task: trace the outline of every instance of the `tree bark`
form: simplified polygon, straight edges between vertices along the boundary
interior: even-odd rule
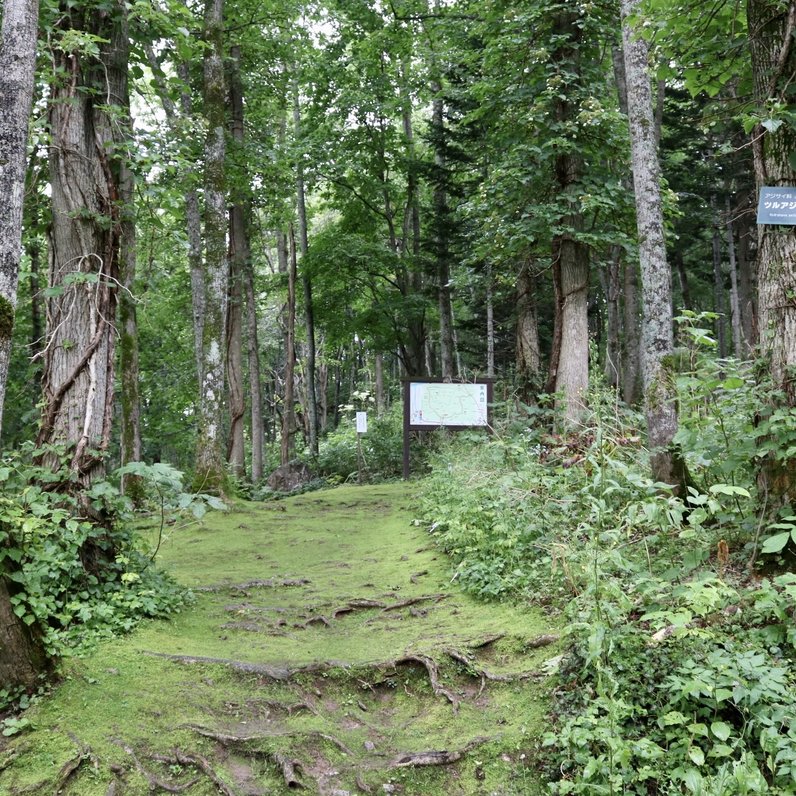
[[[728,250],[729,269],[731,286],[730,296],[731,314],[731,325],[734,356],[740,359],[747,358],[747,344],[743,337],[743,327],[741,318],[735,241],[730,202],[728,196],[725,203],[725,227]]]
[[[311,279],[306,270],[306,262],[303,262],[301,278],[304,296],[305,328],[307,339],[307,354],[305,370],[308,440],[308,447],[311,457],[318,457],[318,430],[316,382],[316,349],[314,311]],[[301,152],[296,159],[296,189],[300,252],[302,260],[305,260],[308,250],[308,227],[306,207],[304,172]],[[293,94],[293,111],[294,133],[297,144],[301,137],[301,114],[297,83],[294,83]]]
[[[713,219],[712,236],[712,249],[714,300],[714,311],[717,315],[715,324],[719,358],[723,359],[727,357],[726,317],[725,318],[724,300],[725,288],[722,267],[721,237],[720,220],[718,214],[718,208],[715,196],[711,196],[711,207]]]
[[[225,364],[225,328],[228,287],[228,270],[226,236],[227,222],[225,187],[225,167],[226,91],[223,61],[223,0],[205,0],[204,38],[206,45],[204,60],[204,112],[207,123],[204,175],[204,232],[205,254],[203,280],[205,302],[202,335],[202,360],[197,441],[195,486],[203,491],[225,492],[226,482],[223,449],[223,419]]]
[[[621,328],[620,299],[621,295],[620,280],[622,261],[622,249],[618,246],[614,246],[611,253],[611,259],[608,267],[600,270],[606,309],[606,337],[604,371],[604,376],[608,385],[616,388],[620,383],[622,370],[621,355],[621,342],[620,338]]]
[[[79,485],[86,485],[104,472],[104,454],[110,442],[114,387],[115,321],[118,294],[120,246],[122,235],[120,211],[120,171],[128,150],[124,131],[128,126],[116,117],[125,115],[129,42],[125,4],[118,3],[100,12],[78,6],[63,10],[58,22],[62,28],[84,31],[105,40],[98,57],[79,52],[53,51],[56,68],[66,78],[53,85],[49,111],[51,192],[53,210],[50,231],[50,285],[54,290],[47,307],[47,340],[42,381],[44,401],[38,444],[56,443],[70,447],[71,468]],[[93,101],[96,95],[105,99],[102,103]]]
[[[23,204],[27,158],[28,123],[33,95],[38,17],[38,0],[6,0],[3,6],[2,30],[0,34],[0,422],[2,417],[11,349],[11,341],[16,307],[22,232]],[[47,661],[38,639],[13,611],[6,580],[0,576],[0,682],[7,688],[21,687],[32,690],[47,667]]]
[[[2,31],[0,45],[0,426],[2,416],[11,350],[11,344],[17,300],[17,292],[21,251],[22,221],[27,159],[28,124],[33,96],[38,16],[38,0],[8,0],[3,5]]]
[[[292,437],[295,423],[294,400],[295,352],[296,281],[297,275],[297,261],[294,234],[290,235],[290,253],[288,269],[288,291],[286,333],[285,340],[285,375],[284,398],[282,417],[281,442],[281,464],[285,465],[290,461],[292,452]]]
[[[641,334],[639,296],[639,275],[637,263],[625,261],[623,268],[623,325],[624,331],[622,393],[623,401],[630,406],[638,404],[641,398]]]
[[[376,412],[377,416],[381,416],[384,412],[385,408],[384,378],[383,369],[383,355],[377,352],[374,357],[374,381],[375,403]]]
[[[775,407],[793,408],[796,404],[796,303],[792,300],[796,292],[796,230],[792,227],[760,226],[759,231],[758,262],[760,349],[767,362],[773,389],[772,400]],[[747,0],[747,14],[756,104],[762,113],[771,101],[789,103],[788,93],[796,67],[796,51],[792,45],[796,24],[796,2],[784,3],[773,0]],[[759,125],[752,131],[757,186],[796,186],[796,173],[789,158],[796,148],[796,132],[790,124],[784,123],[778,128],[769,132]],[[768,497],[768,504],[772,511],[796,499],[796,459],[770,454],[762,463],[759,480]]]
[[[244,190],[238,189],[235,193],[230,211],[230,270],[229,275],[230,285],[227,318],[227,375],[229,402],[230,428],[228,450],[228,459],[233,472],[240,480],[246,477],[245,456],[244,423],[246,404],[244,390],[243,357],[243,310],[245,285],[247,309],[249,317],[254,309],[249,306],[249,293],[254,291],[250,279],[251,263],[246,218],[248,208]],[[243,94],[240,76],[240,47],[234,46],[230,49],[229,89],[232,139],[238,150],[240,162],[244,162],[243,154],[244,138],[244,117]],[[251,346],[250,342],[249,358],[251,366]],[[251,323],[248,331],[251,338]],[[254,424],[254,411],[251,418]]]
[[[589,271],[588,248],[576,238],[582,227],[582,219],[579,213],[574,212],[561,217],[560,225],[568,230],[558,234],[553,242],[553,262],[558,271],[559,304],[557,310],[560,345],[556,364],[554,390],[558,397],[557,404],[564,426],[576,426],[584,414],[588,389],[588,291]],[[559,71],[572,72],[568,80],[578,84],[581,79],[580,46],[583,33],[578,18],[584,11],[568,9],[556,12],[555,29],[559,43],[551,59]],[[558,192],[563,199],[579,181],[582,169],[581,157],[572,150],[564,149],[555,158],[555,177]],[[562,125],[572,124],[578,109],[564,93],[556,102],[556,120]]]
[[[491,263],[487,261],[485,279],[486,277],[485,294],[486,311],[487,373],[487,378],[494,378],[495,374],[495,334],[494,311],[493,282],[493,276]]]
[[[449,232],[450,218],[447,196],[447,167],[445,151],[446,133],[444,122],[444,105],[441,93],[441,83],[436,79],[432,81],[431,88],[435,95],[432,104],[431,138],[434,152],[433,206],[434,210],[434,253],[436,264],[436,274],[439,320],[440,363],[442,379],[452,379],[456,374],[454,359],[454,339],[450,281],[450,257],[448,236]]]
[[[516,366],[517,388],[520,399],[527,405],[534,401],[536,391],[540,388],[541,360],[536,303],[536,289],[535,276],[532,272],[533,261],[529,258],[524,261],[517,274],[516,287],[517,314],[516,329]]]
[[[665,360],[673,351],[673,327],[670,272],[666,257],[659,169],[655,138],[647,42],[631,25],[630,18],[638,8],[639,0],[622,0],[621,5],[625,67],[627,86],[631,149],[643,293],[642,360],[646,412],[651,466],[654,479],[683,488],[685,476],[682,464],[671,447],[677,428],[677,420],[673,376]]]

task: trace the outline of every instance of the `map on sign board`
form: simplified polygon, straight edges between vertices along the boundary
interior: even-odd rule
[[[440,426],[456,426],[483,427],[488,425],[488,397],[487,384],[463,383],[441,383],[411,382],[409,392],[409,422],[412,427],[425,426],[431,427]]]
[[[757,223],[771,225],[796,225],[796,187],[786,187],[761,187],[757,213]]]

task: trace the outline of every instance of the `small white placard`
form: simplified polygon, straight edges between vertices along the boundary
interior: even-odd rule
[[[356,430],[358,434],[367,433],[367,412],[356,412]]]

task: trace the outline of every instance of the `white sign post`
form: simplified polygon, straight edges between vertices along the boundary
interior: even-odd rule
[[[357,449],[358,471],[358,482],[362,483],[362,470],[363,461],[361,440],[364,433],[367,433],[367,412],[356,412]]]

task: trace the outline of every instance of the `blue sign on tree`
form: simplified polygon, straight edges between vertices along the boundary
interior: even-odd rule
[[[796,225],[796,187],[786,186],[782,187],[761,187],[757,215],[757,223],[771,225]]]

